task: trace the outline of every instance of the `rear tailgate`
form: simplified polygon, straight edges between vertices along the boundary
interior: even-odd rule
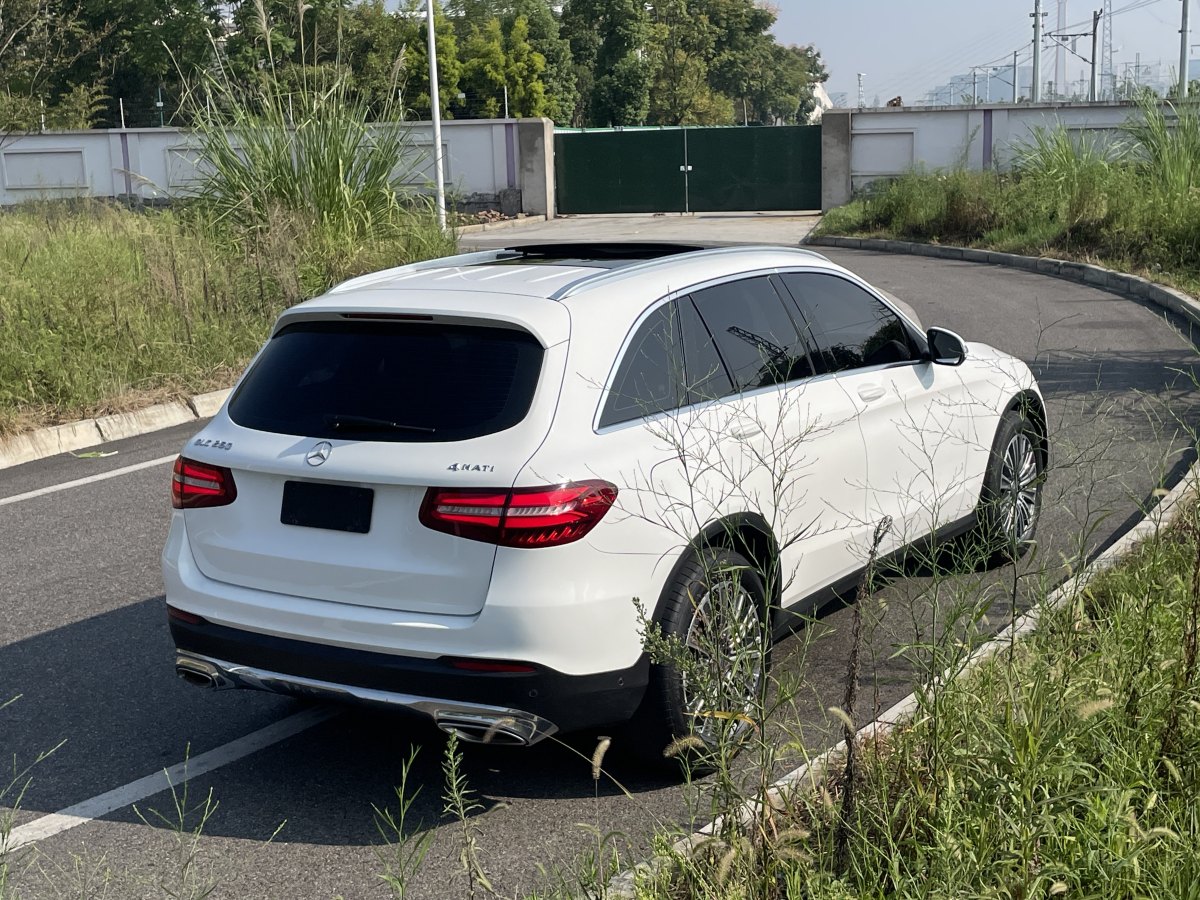
[[[527,331],[491,322],[390,321],[378,318],[309,317],[278,329],[230,401],[226,414],[219,415],[185,452],[185,456],[230,470],[237,496],[229,505],[184,510],[185,527],[198,567],[208,577],[231,584],[321,600],[422,613],[473,615],[484,607],[496,546],[435,531],[420,524],[420,508],[430,487],[508,487],[547,434],[562,381],[565,342],[547,349]]]

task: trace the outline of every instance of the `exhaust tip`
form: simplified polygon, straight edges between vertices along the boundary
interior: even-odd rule
[[[195,686],[205,688],[211,688],[215,686],[215,681],[211,676],[204,673],[196,672],[181,666],[177,666],[176,671],[177,675],[186,682]]]
[[[508,716],[495,717],[457,714],[440,714],[435,717],[436,725],[445,732],[456,735],[459,739],[473,743],[525,747],[534,743],[546,734],[538,734],[536,726],[531,722]]]
[[[205,662],[187,657],[178,657],[176,661],[176,675],[191,685],[203,688],[215,689],[221,686],[221,674],[214,666]]]

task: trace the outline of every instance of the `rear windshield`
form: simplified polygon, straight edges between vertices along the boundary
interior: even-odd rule
[[[256,430],[312,437],[402,442],[460,441],[502,431],[520,422],[529,411],[541,367],[543,348],[532,335],[519,330],[431,323],[318,321],[290,324],[271,339],[229,403],[229,414],[234,423]]]

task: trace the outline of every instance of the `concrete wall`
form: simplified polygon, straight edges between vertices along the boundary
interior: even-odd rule
[[[203,165],[191,134],[180,128],[72,131],[12,136],[0,143],[0,205],[12,205],[31,199],[74,197],[132,197],[148,200],[171,199],[193,191],[200,177],[196,166]],[[443,121],[442,138],[447,190],[468,206],[499,207],[503,198],[510,212],[553,215],[553,153],[552,124],[547,119]],[[430,189],[433,180],[432,125],[424,121],[409,125],[413,157],[396,168],[405,183],[420,191]]]
[[[1094,135],[1103,141],[1117,136],[1119,128],[1137,109],[1130,103],[1099,103],[1095,104],[1064,104],[965,106],[914,109],[828,110],[823,118],[823,155],[823,209],[847,203],[853,194],[876,179],[900,175],[916,167],[932,170],[964,166],[977,170],[989,167],[1006,168],[1011,165],[1016,145],[1029,142],[1034,129],[1063,126],[1071,133]]]

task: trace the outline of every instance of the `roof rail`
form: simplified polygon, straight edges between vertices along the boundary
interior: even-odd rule
[[[479,251],[420,261],[371,273],[344,281],[331,288],[327,293],[334,294],[365,287],[393,278],[399,275],[440,268],[477,265],[517,258],[521,256],[520,251],[503,248]]]
[[[643,260],[615,269],[606,269],[583,277],[559,289],[549,297],[554,300],[563,300],[589,289],[670,264],[684,259],[691,260],[701,257],[722,256],[764,251],[793,253],[811,258],[829,261],[826,256],[806,248],[775,245],[738,245],[706,249]]]

